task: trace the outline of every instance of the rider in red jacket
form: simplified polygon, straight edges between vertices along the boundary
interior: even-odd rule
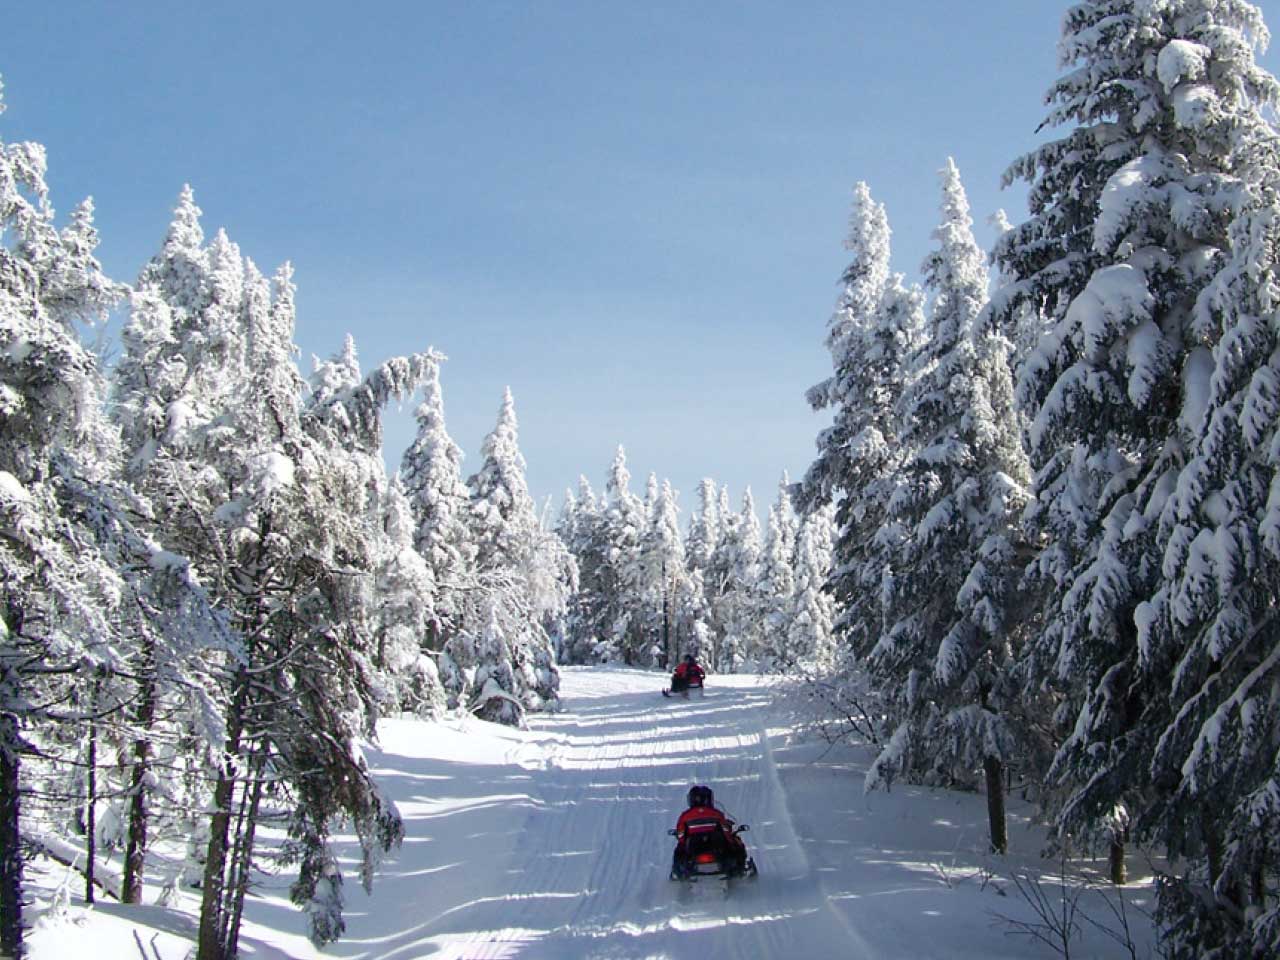
[[[686,654],[684,658],[674,669],[671,692],[681,692],[686,691],[690,685],[702,685],[706,675],[692,654]]]
[[[686,797],[690,808],[680,815],[676,827],[677,844],[673,856],[673,872],[678,872],[686,852],[688,838],[701,832],[717,830],[722,833],[729,848],[739,860],[739,870],[746,862],[746,848],[742,840],[734,831],[734,822],[715,806],[713,791],[707,786],[693,786]]]

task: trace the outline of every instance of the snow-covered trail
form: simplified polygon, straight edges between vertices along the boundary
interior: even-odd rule
[[[380,872],[372,899],[349,887],[347,935],[325,953],[350,958],[476,960],[480,958],[669,957],[718,958],[871,955],[840,913],[831,908],[795,834],[765,733],[767,696],[752,678],[713,678],[702,698],[664,700],[658,695],[658,675],[621,671],[566,671],[564,714],[538,719],[530,732],[503,737],[500,757],[460,725],[454,756],[441,758],[440,743],[414,745],[403,734],[421,725],[388,726],[375,764],[406,819],[407,836],[401,852]],[[761,872],[757,880],[737,882],[726,898],[713,883],[685,895],[667,878],[672,840],[668,836],[690,783],[713,785],[720,805],[752,830],[745,836]]]

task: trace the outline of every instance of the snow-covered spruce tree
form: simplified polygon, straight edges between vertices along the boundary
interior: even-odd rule
[[[711,567],[720,535],[719,491],[712,478],[702,478],[698,491],[699,503],[697,511],[692,514],[685,543],[685,553],[688,576],[686,583],[687,588],[681,600],[682,639],[680,653],[692,653],[706,664],[713,662],[715,639],[714,616],[708,593],[708,582],[714,583],[715,577]]]
[[[761,608],[760,613],[762,631],[760,665],[765,671],[788,666],[796,661],[798,654],[790,649],[790,624],[796,592],[796,549],[799,523],[791,502],[789,476],[784,472],[779,487],[777,498],[770,508],[764,547],[761,555],[759,583]]]
[[[1159,884],[1159,913],[1170,957],[1267,956],[1280,951],[1280,862],[1274,837],[1280,823],[1279,724],[1275,707],[1280,671],[1275,614],[1280,552],[1277,483],[1280,364],[1274,317],[1280,301],[1276,252],[1280,237],[1280,143],[1268,118],[1280,100],[1280,85],[1254,62],[1254,50],[1269,40],[1259,10],[1251,4],[1185,0],[1136,10],[1155,52],[1142,64],[1160,150],[1145,141],[1143,154],[1109,184],[1098,240],[1122,231],[1156,239],[1180,263],[1193,254],[1205,268],[1174,275],[1182,281],[1175,314],[1182,337],[1180,403],[1170,410],[1170,441],[1179,452],[1137,504],[1163,550],[1156,592],[1136,610],[1137,661],[1124,705],[1141,719],[1143,758],[1151,763],[1149,803],[1135,812],[1134,832],[1161,841],[1182,866]],[[1147,283],[1159,309],[1166,297],[1154,282]]]
[[[375,669],[383,679],[382,700],[390,709],[406,711],[423,718],[436,718],[447,710],[447,700],[429,644],[435,612],[430,602],[436,589],[431,569],[412,544],[417,527],[407,495],[398,474],[392,480],[386,495],[383,516],[385,538],[378,556],[373,585],[376,613]]]
[[[810,390],[807,398],[815,409],[831,408],[834,423],[817,438],[818,454],[799,487],[799,508],[806,513],[823,504],[837,502],[837,535],[831,584],[838,610],[837,628],[857,655],[864,656],[875,646],[884,628],[881,599],[886,570],[885,555],[897,536],[896,528],[886,524],[886,506],[896,465],[902,457],[898,403],[904,385],[906,359],[920,342],[925,298],[919,288],[906,286],[900,275],[889,276],[889,227],[883,206],[873,200],[865,183],[856,185],[847,246],[854,256],[843,277],[845,287],[829,324],[827,344],[832,356],[833,375]]]
[[[720,525],[718,509],[718,491],[714,480],[704,477],[700,482],[698,491],[699,503],[698,509],[691,517],[685,547],[685,554],[689,573],[706,571],[718,541]]]
[[[742,510],[734,515],[721,503],[722,531],[710,568],[715,578],[715,592],[710,600],[720,633],[716,644],[714,666],[719,671],[734,672],[746,664],[757,664],[763,639],[760,529],[750,488],[744,492]],[[726,524],[723,519],[726,514],[730,517]]]
[[[1263,28],[1256,10],[1246,3],[1112,1],[1077,4],[1064,19],[1061,48],[1066,74],[1050,90],[1050,125],[1072,125],[1070,134],[1023,157],[1008,174],[1030,180],[1031,219],[1004,235],[995,253],[1005,281],[992,303],[994,322],[1008,329],[1022,310],[1040,314],[1045,332],[1021,370],[1017,394],[1028,419],[1035,496],[1027,514],[1029,533],[1040,551],[1030,573],[1042,625],[1024,651],[1027,687],[1051,689],[1064,700],[1058,714],[1065,735],[1048,778],[1062,793],[1050,797],[1059,837],[1110,840],[1115,878],[1123,876],[1123,841],[1131,818],[1149,825],[1151,805],[1165,789],[1150,777],[1156,742],[1186,690],[1171,700],[1167,677],[1187,633],[1180,626],[1164,643],[1148,631],[1172,598],[1165,582],[1179,572],[1169,562],[1169,499],[1206,423],[1204,406],[1218,324],[1207,304],[1226,251],[1246,165],[1240,143],[1273,136],[1251,107],[1274,98],[1274,82],[1253,67],[1247,34]]]
[[[28,827],[57,813],[51,783],[78,779],[97,762],[77,770],[63,748],[76,745],[92,710],[94,731],[103,720],[124,721],[120,698],[130,693],[128,679],[137,631],[166,634],[176,648],[218,628],[201,593],[190,581],[185,563],[159,550],[136,530],[131,519],[147,507],[116,481],[118,440],[102,413],[102,386],[93,356],[79,341],[78,324],[100,320],[119,298],[122,289],[104,276],[94,256],[97,239],[89,201],[78,207],[63,230],[56,229],[45,183],[45,153],[39,143],[0,144],[0,569],[3,589],[0,593],[0,953],[16,958],[23,953],[21,838]],[[39,763],[39,796],[23,809],[29,761]]]
[[[366,486],[381,469],[369,455],[380,443],[375,414],[388,397],[412,390],[429,360],[421,357],[385,364],[358,385],[348,383],[355,354],[335,366],[307,403],[295,363],[293,288],[287,267],[277,275],[273,288],[221,233],[207,249],[198,248],[198,212],[186,191],[164,249],[142,274],[152,320],[169,311],[171,346],[139,329],[130,383],[150,382],[153,371],[172,374],[164,398],[136,397],[161,428],[134,442],[134,466],[156,493],[156,534],[191,557],[240,636],[243,649],[216,665],[226,730],[214,756],[198,947],[201,960],[220,960],[234,954],[255,844],[256,818],[264,802],[284,805],[290,823],[286,854],[300,865],[292,898],[310,914],[313,938],[322,943],[341,934],[339,872],[327,845],[333,817],[351,816],[366,853],[363,879],[369,883],[377,851],[396,841],[400,818],[374,785],[356,746],[356,737],[371,735],[374,716],[370,661],[374,641],[370,583],[380,526]]]
[[[613,646],[625,664],[651,665],[646,655],[644,620],[645,609],[641,560],[641,547],[647,525],[642,501],[629,491],[630,474],[627,469],[624,448],[619,445],[606,484],[607,502],[603,513],[612,587],[612,598],[606,621],[605,641]]]
[[[417,525],[413,544],[427,562],[435,590],[428,646],[438,652],[440,673],[448,695],[450,708],[465,704],[470,694],[470,674],[475,665],[471,637],[464,635],[464,616],[469,597],[474,605],[478,588],[475,582],[475,548],[468,523],[468,492],[461,473],[462,452],[447,432],[438,368],[430,372],[422,387],[422,401],[416,410],[417,433],[402,458],[400,471]],[[472,631],[488,625],[482,622],[469,624]]]
[[[244,366],[244,337],[239,329],[247,271],[234,245],[221,231],[209,248],[204,248],[199,209],[189,186],[182,190],[163,248],[142,270],[122,335],[122,356],[112,371],[112,410],[123,439],[124,477],[154,505],[148,524],[151,534],[171,548],[186,549],[169,521],[171,504],[185,499],[183,461],[191,455],[188,445],[191,432],[221,416]],[[126,902],[141,902],[141,879],[152,820],[182,832],[194,832],[204,817],[205,798],[186,789],[211,771],[202,761],[219,747],[225,731],[205,721],[219,712],[210,705],[217,693],[209,672],[179,658],[164,631],[139,633],[138,661],[133,670],[139,680],[134,721],[139,728],[134,754],[123,889]],[[247,283],[260,294],[262,278],[252,271]],[[187,809],[164,798],[197,804]]]
[[[824,588],[830,576],[835,535],[834,504],[829,504],[813,511],[802,521],[796,546],[795,567],[795,588],[786,625],[785,666],[798,665],[810,676],[829,675],[837,666],[834,632],[835,611],[833,598]]]
[[[676,495],[669,481],[664,481],[660,490],[655,494],[647,528],[640,546],[640,560],[643,579],[643,592],[652,611],[652,632],[654,644],[659,647],[660,653],[654,660],[655,665],[666,667],[674,665],[680,653],[679,598],[685,590],[686,569],[683,543],[680,534]]]
[[[973,237],[967,200],[955,164],[949,160],[942,172],[942,221],[933,234],[937,245],[922,265],[926,288],[934,295],[929,334],[912,357],[910,378],[900,400],[903,457],[888,506],[889,524],[894,528],[889,577],[882,595],[887,627],[867,657],[870,671],[885,690],[893,736],[868,775],[868,786],[905,774],[943,783],[972,783],[980,769],[985,771],[993,849],[1003,853],[1007,847],[1003,795],[1005,764],[1016,749],[1016,734],[1005,713],[1022,691],[1011,679],[1012,652],[1006,623],[1008,595],[1016,574],[1017,517],[1026,501],[1027,465],[1019,444],[1006,342],[976,325],[987,296],[988,279],[983,256]]]
[[[866,425],[855,417],[863,398],[856,392],[860,385],[854,363],[862,333],[879,310],[889,279],[890,231],[884,207],[873,200],[867,183],[856,183],[845,247],[853,257],[841,279],[843,290],[828,324],[826,343],[832,358],[833,374],[809,390],[807,397],[814,410],[831,409],[834,423],[817,437],[817,455],[800,485],[799,507],[806,514],[812,507],[837,500],[852,469],[848,458],[855,453],[854,443]]]
[[[722,666],[729,656],[729,643],[726,618],[731,604],[726,598],[735,585],[734,576],[736,558],[737,528],[740,517],[732,508],[727,486],[721,486],[716,494],[714,514],[716,525],[715,545],[701,571],[709,643],[702,651],[707,666],[715,670],[728,669]]]
[[[586,478],[580,477],[578,495],[568,494],[556,532],[575,560],[579,576],[578,587],[570,597],[566,620],[566,635],[562,650],[562,663],[593,664],[607,658],[608,645],[602,640],[608,633],[608,618],[612,600],[613,568],[609,561],[607,532],[599,501]]]
[[[368,617],[357,629],[358,635],[376,638],[364,656],[382,708],[409,711],[433,717],[444,709],[444,695],[434,663],[429,656],[432,623],[438,622],[434,610],[435,582],[430,568],[413,546],[416,524],[401,484],[388,482],[382,456],[381,410],[390,398],[409,396],[420,383],[437,382],[441,355],[433,351],[388,361],[363,377],[353,338],[347,336],[342,353],[325,362],[316,361],[304,414],[309,432],[323,444],[334,466],[327,475],[331,498],[347,505],[346,515],[357,524],[353,532],[365,534],[366,557],[373,569],[372,578],[352,580],[362,586],[351,615]]]
[[[466,481],[471,492],[470,524],[475,544],[480,609],[489,615],[482,634],[478,634],[476,686],[468,706],[476,713],[506,722],[519,721],[508,712],[488,703],[499,695],[494,685],[481,683],[481,678],[490,679],[527,710],[554,709],[558,704],[559,677],[546,619],[563,615],[576,574],[574,562],[554,532],[542,528],[525,482],[525,462],[518,447],[518,428],[512,395],[507,389],[495,429],[483,440],[480,469]],[[514,689],[504,686],[509,667]],[[509,655],[511,661],[505,667],[497,658]],[[474,622],[474,615],[467,615],[467,623]]]

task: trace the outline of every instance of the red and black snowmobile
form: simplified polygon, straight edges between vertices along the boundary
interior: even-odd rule
[[[748,855],[745,844],[740,835],[750,829],[748,824],[736,825],[715,806],[712,791],[706,786],[694,786],[688,793],[689,808],[679,819],[677,827],[667,832],[677,838],[670,876],[672,880],[689,883],[704,879],[720,878],[726,881],[744,877],[753,879],[758,872],[753,859]]]
[[[662,691],[663,695],[668,697],[677,693],[688,699],[690,690],[702,691],[705,678],[705,673],[692,654],[687,654],[674,670],[670,688]]]

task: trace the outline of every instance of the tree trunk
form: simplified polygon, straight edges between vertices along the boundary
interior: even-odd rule
[[[1002,855],[1007,853],[1008,847],[1003,769],[1002,760],[993,756],[986,756],[984,760],[991,849],[994,852]]]
[[[88,737],[86,763],[86,845],[85,892],[84,897],[86,904],[92,905],[95,901],[96,827],[96,787],[97,729],[92,714],[97,708],[97,696],[92,695],[90,705],[90,718],[88,722]],[[96,681],[93,690],[96,695]]]
[[[663,661],[661,665],[664,670],[670,668],[675,658],[671,646],[669,603],[664,560],[663,571],[662,620],[663,624]]]
[[[223,893],[230,815],[230,800],[235,781],[233,760],[228,756],[216,782],[213,798],[213,811],[210,820],[210,835],[202,881],[202,899],[197,946],[197,960],[225,960],[223,949]]]
[[[1110,880],[1112,884],[1119,886],[1127,883],[1126,846],[1124,838],[1118,834],[1112,836],[1109,847],[1109,858]]]
[[[143,895],[143,878],[148,837],[147,781],[150,764],[150,733],[154,719],[156,704],[155,682],[151,675],[152,658],[149,654],[144,668],[147,677],[143,682],[135,720],[140,734],[134,744],[134,764],[131,772],[129,818],[121,895],[123,904],[141,904]]]
[[[1208,886],[1212,889],[1221,875],[1223,863],[1223,853],[1221,839],[1212,818],[1207,809],[1202,806],[1200,810],[1200,822],[1208,864]]]
[[[249,678],[242,667],[237,676],[235,694],[228,712],[228,736],[223,761],[214,788],[209,840],[202,882],[202,900],[197,943],[197,960],[228,960],[224,951],[226,924],[224,889],[232,800],[237,777],[236,765],[240,755],[240,737],[244,722]]]
[[[252,783],[247,811],[243,809],[237,831],[238,837],[234,881],[230,893],[232,902],[225,944],[227,957],[238,956],[238,939],[246,894],[253,860],[253,852],[256,836],[256,822],[262,791],[262,761],[260,755],[253,764]]]
[[[16,718],[4,713],[0,718],[0,955],[19,960],[23,955],[22,920],[22,861],[20,852],[18,729]]]

